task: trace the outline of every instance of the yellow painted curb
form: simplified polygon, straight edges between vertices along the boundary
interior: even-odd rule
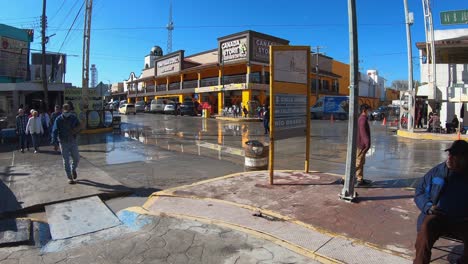
[[[209,218],[197,217],[186,215],[180,214],[164,213],[160,215],[162,215],[175,218],[184,219],[202,222],[207,224],[211,224],[239,231],[271,242],[275,244],[279,245],[299,254],[326,264],[342,264],[345,263],[309,250],[285,240],[280,239],[268,233],[262,232],[256,230],[233,224],[222,221],[210,219]]]
[[[107,128],[103,128],[91,129],[86,129],[79,132],[82,134],[94,134],[103,133],[112,132],[113,130],[113,128],[111,127]]]
[[[415,139],[431,140],[444,141],[451,141],[458,140],[458,134],[447,134],[427,133],[412,133],[407,131],[401,130],[397,130],[397,135],[401,137]],[[468,136],[464,135],[460,135],[460,139],[466,140]]]
[[[352,239],[343,235],[310,225],[301,221],[285,216],[273,211],[258,208],[248,205],[218,199],[208,198],[204,198],[193,196],[176,195],[175,192],[181,190],[192,187],[225,179],[241,176],[251,173],[258,173],[258,171],[254,172],[240,172],[197,182],[187,185],[180,186],[156,192],[150,195],[146,202],[142,206],[145,211],[149,206],[151,204],[156,203],[159,197],[175,197],[191,199],[204,200],[223,203],[235,206],[256,212],[260,212],[263,214],[271,216],[288,222],[293,223],[311,230],[316,231],[329,236],[342,238],[351,241],[354,243],[362,245],[397,256],[409,259],[410,257],[399,252],[394,251],[382,248],[377,245],[357,239]],[[342,177],[342,175],[316,171],[311,171],[308,173],[322,173],[338,177]],[[278,170],[278,172],[294,172],[298,170]]]
[[[235,122],[261,122],[262,120],[263,119],[257,118],[242,118],[224,117],[215,117],[215,119],[220,120]]]

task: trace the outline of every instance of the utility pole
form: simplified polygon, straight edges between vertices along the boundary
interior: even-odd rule
[[[356,7],[355,0],[348,0],[348,11],[349,31],[350,67],[350,88],[349,111],[347,157],[346,162],[345,181],[340,197],[343,200],[351,202],[355,199],[356,195],[354,191],[354,185],[356,169],[356,143],[357,131],[356,126],[357,122],[359,82],[358,76],[359,72],[358,59],[358,39],[357,28]]]
[[[86,0],[86,7],[84,25],[83,51],[82,75],[82,93],[83,109],[80,110],[84,113],[84,117],[85,127],[86,127],[87,112],[89,105],[88,91],[89,79],[89,62],[90,40],[91,26],[92,4],[93,0]]]
[[[403,0],[404,2],[405,21],[406,25],[407,46],[408,60],[408,90],[409,94],[408,107],[409,116],[408,114],[407,128],[409,132],[413,132],[414,128],[414,122],[413,122],[415,114],[413,103],[415,100],[416,95],[412,92],[414,91],[413,86],[413,71],[412,58],[411,35],[410,27],[413,23],[413,13],[408,13],[408,5],[407,0]]]
[[[43,106],[40,107],[45,107],[45,111],[49,110],[48,109],[48,80],[46,68],[46,48],[45,46],[47,41],[46,40],[46,29],[47,25],[46,8],[46,0],[43,0],[43,5],[41,21],[41,28],[42,46],[42,80],[44,97]]]
[[[315,70],[316,74],[315,83],[316,88],[315,89],[315,96],[317,102],[319,95],[320,78],[319,80],[319,61],[320,49],[321,49],[326,47],[321,46],[317,46],[315,47],[316,51],[316,61]]]

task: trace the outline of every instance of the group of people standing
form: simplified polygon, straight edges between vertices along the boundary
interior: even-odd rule
[[[26,147],[29,152],[29,137],[35,154],[39,152],[39,146],[43,140],[54,146],[54,150],[58,151],[60,146],[61,153],[66,174],[69,184],[74,184],[77,177],[77,168],[79,160],[79,153],[76,138],[81,128],[80,123],[76,115],[73,111],[73,104],[64,104],[62,108],[58,105],[55,106],[55,110],[50,116],[45,111],[40,114],[36,110],[31,109],[29,117],[21,107],[16,118],[16,132],[18,136],[20,152],[23,153]],[[69,161],[71,157],[72,162]]]
[[[59,106],[56,106],[55,111],[50,116],[47,112],[43,111],[40,112],[34,109],[30,110],[29,115],[25,113],[24,109],[20,108],[16,117],[16,133],[18,136],[20,150],[23,154],[26,147],[29,152],[30,143],[31,141],[34,153],[38,153],[40,144],[43,142],[48,142],[51,134],[53,124],[56,118],[61,114]],[[58,146],[54,149],[57,150]]]

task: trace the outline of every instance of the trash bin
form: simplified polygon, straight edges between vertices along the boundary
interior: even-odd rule
[[[265,170],[268,168],[268,162],[269,146],[263,144],[259,141],[255,140],[252,140],[245,142],[244,153],[245,151],[245,161],[244,166],[246,171]]]

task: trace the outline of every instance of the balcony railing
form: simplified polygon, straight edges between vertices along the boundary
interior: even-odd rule
[[[155,86],[153,85],[148,86],[146,87],[146,91],[147,93],[151,93],[155,91]]]
[[[201,79],[201,83],[200,86],[203,87],[210,86],[214,86],[218,85],[218,77],[210,77],[212,78],[207,78]]]
[[[183,84],[183,89],[196,88],[197,88],[198,84],[198,80],[192,80],[188,81],[184,81]]]
[[[246,83],[246,75],[244,74],[240,74],[242,75],[236,75],[224,76],[221,81],[225,83],[223,84],[243,83]]]
[[[156,92],[166,91],[166,84],[160,84],[156,86]]]
[[[179,90],[180,88],[180,82],[176,82],[174,83],[170,83],[169,86],[169,90]]]

